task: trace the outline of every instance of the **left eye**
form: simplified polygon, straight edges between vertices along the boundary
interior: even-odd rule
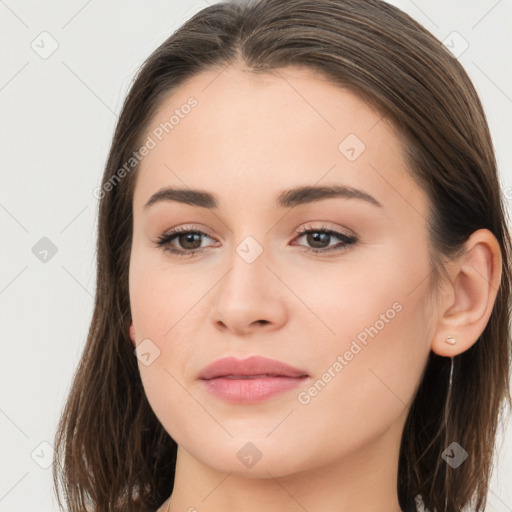
[[[351,235],[347,235],[325,227],[322,227],[314,229],[307,229],[302,231],[298,231],[299,238],[306,236],[307,242],[317,246],[315,247],[306,247],[302,246],[305,251],[317,253],[325,253],[333,251],[338,251],[342,250],[347,246],[353,245],[357,243],[358,239]],[[338,238],[340,241],[337,245],[329,247],[329,242],[333,238]],[[327,247],[322,245],[327,242]]]
[[[155,243],[158,247],[164,247],[164,250],[169,252],[175,255],[184,257],[191,256],[203,250],[202,243],[203,238],[213,238],[202,231],[185,228],[176,228],[169,232],[158,237]],[[317,247],[309,247],[301,245],[303,251],[317,253],[324,253],[343,250],[347,246],[355,244],[358,240],[354,236],[341,233],[325,227],[297,231],[298,238],[306,237],[308,243]],[[337,245],[329,247],[329,243],[333,237],[341,241]],[[171,243],[178,239],[180,247],[176,247]]]

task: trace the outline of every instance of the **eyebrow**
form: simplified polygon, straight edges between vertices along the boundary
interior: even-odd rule
[[[358,199],[369,203],[378,207],[383,207],[379,201],[363,190],[338,184],[322,186],[300,186],[289,190],[285,190],[280,193],[277,198],[277,205],[282,208],[288,208],[300,205],[317,202],[325,199],[337,197],[349,199]],[[207,191],[195,189],[180,189],[172,187],[164,187],[153,194],[144,206],[144,210],[148,208],[152,205],[161,202],[172,201],[212,210],[217,209],[219,203],[216,197]]]

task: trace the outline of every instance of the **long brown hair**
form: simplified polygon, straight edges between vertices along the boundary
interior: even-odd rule
[[[429,231],[433,269],[432,281],[436,286],[443,269],[441,260],[459,255],[471,233],[485,227],[497,237],[502,253],[502,278],[491,316],[478,342],[454,358],[452,390],[448,398],[450,359],[431,352],[402,434],[397,487],[400,504],[405,509],[419,493],[428,510],[455,512],[471,504],[471,510],[484,511],[502,404],[512,405],[509,387],[510,357],[510,237],[489,128],[478,96],[464,68],[434,36],[403,12],[381,0],[258,0],[217,3],[198,12],[156,49],[142,65],[127,96],[115,130],[100,192],[95,305],[87,340],[56,434],[53,476],[60,507],[62,494],[71,512],[155,511],[172,492],[177,446],[155,416],[145,396],[128,331],[131,318],[129,302],[128,273],[132,235],[132,200],[137,167],[126,173],[119,172],[139,147],[148,124],[164,98],[198,72],[241,63],[262,74],[290,65],[309,67],[370,103],[395,124],[405,140],[410,173],[428,194],[430,202]],[[469,458],[455,470],[448,465],[440,455],[453,440],[468,452]]]

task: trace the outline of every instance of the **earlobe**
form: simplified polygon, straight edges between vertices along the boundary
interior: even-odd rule
[[[134,327],[132,322],[130,325],[129,332],[130,338],[134,347],[135,347],[135,332]]]
[[[449,293],[445,294],[445,298],[440,304],[439,317],[436,333],[432,341],[432,351],[439,355],[449,357],[462,353],[473,345],[479,338],[483,332],[489,320],[496,298],[501,279],[502,269],[502,257],[499,243],[493,234],[487,229],[481,229],[474,232],[466,243],[466,252],[457,260],[450,263],[450,272]],[[457,343],[451,343],[449,339],[455,339]]]

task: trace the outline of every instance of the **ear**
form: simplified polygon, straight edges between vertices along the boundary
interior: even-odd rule
[[[486,229],[481,229],[476,231],[470,236],[465,245],[466,251],[460,258],[449,263],[446,268],[449,279],[443,289],[442,298],[438,303],[437,326],[432,342],[431,350],[441,356],[451,357],[463,352],[472,346],[478,339],[486,327],[492,311],[501,281],[502,267],[502,256],[499,244],[492,232]],[[454,345],[444,342],[448,336],[452,336],[456,341]]]
[[[135,347],[135,332],[134,328],[133,323],[131,323],[129,328],[129,332],[132,343]]]

